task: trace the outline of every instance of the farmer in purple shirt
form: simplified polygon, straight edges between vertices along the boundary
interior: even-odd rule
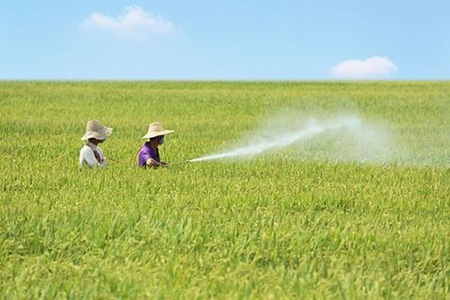
[[[164,144],[164,136],[175,131],[171,130],[165,130],[163,126],[158,122],[156,122],[149,125],[148,133],[142,138],[148,140],[141,148],[139,152],[138,162],[140,167],[150,167],[157,168],[161,166],[165,166],[168,164],[160,160],[158,146]]]

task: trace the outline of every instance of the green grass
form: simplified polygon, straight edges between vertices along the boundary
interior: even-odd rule
[[[264,298],[271,299],[294,298],[400,298],[447,299],[450,292],[450,170],[450,82],[440,82],[284,83],[255,82],[0,82],[0,299],[41,298],[45,299],[176,298]],[[157,120],[177,132],[169,136],[161,151],[164,159],[171,162],[202,156],[238,142],[275,113],[286,108],[297,111],[357,111],[364,119],[381,121],[393,128],[402,138],[398,147],[416,155],[412,163],[399,166],[392,164],[378,165],[295,158],[288,157],[289,151],[244,161],[229,162],[217,161],[189,164],[153,171],[139,169],[131,163],[149,123]],[[93,117],[114,128],[113,136],[102,146],[104,152],[120,162],[111,162],[107,170],[79,170],[77,164],[86,122]]]

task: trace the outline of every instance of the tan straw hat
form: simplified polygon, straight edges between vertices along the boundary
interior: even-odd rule
[[[112,132],[113,128],[109,128],[102,125],[99,121],[95,120],[89,120],[86,127],[86,132],[84,136],[80,139],[84,141],[93,138],[101,140],[103,140],[110,136]]]
[[[160,136],[174,132],[174,130],[165,130],[163,126],[159,123],[160,122],[150,123],[148,131],[146,135],[141,138],[146,139],[153,138],[159,136]]]

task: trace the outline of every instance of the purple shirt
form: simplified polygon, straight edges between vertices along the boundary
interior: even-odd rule
[[[152,148],[148,142],[146,142],[141,149],[139,153],[139,157],[138,160],[139,166],[144,167],[146,166],[146,161],[151,158],[158,162],[160,162],[159,151]]]

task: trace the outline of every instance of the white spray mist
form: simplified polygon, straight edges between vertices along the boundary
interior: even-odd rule
[[[285,148],[292,145],[298,145],[302,142],[309,141],[309,150],[305,149],[298,154],[306,158],[320,145],[313,141],[323,142],[327,140],[333,143],[348,146],[343,149],[344,153],[338,153],[330,148],[322,149],[323,159],[332,160],[347,160],[370,161],[383,160],[387,159],[378,153],[373,153],[375,148],[386,154],[387,143],[385,143],[386,135],[380,134],[380,130],[376,130],[363,123],[360,117],[355,115],[343,115],[329,118],[321,121],[315,118],[309,118],[309,120],[301,125],[287,118],[272,130],[268,125],[261,131],[256,133],[250,143],[243,147],[239,147],[222,153],[214,154],[191,160],[193,162],[219,159],[252,157],[272,150]],[[285,130],[280,130],[283,126]]]

